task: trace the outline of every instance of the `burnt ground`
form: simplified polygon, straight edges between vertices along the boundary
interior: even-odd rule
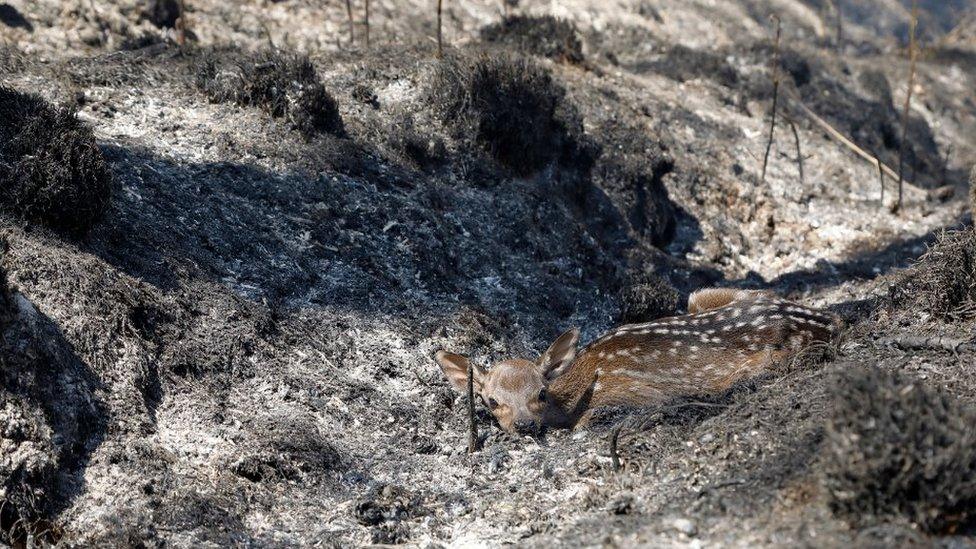
[[[437,60],[433,16],[427,2],[372,2],[370,49],[360,22],[349,45],[344,6],[301,0],[233,3],[190,0],[178,26],[170,2],[8,1],[0,5],[0,85],[78,112],[112,173],[111,204],[87,234],[68,234],[0,199],[0,360],[0,543],[175,546],[416,545],[904,545],[967,546],[974,531],[973,330],[976,266],[966,179],[976,159],[972,4],[923,2],[923,44],[905,149],[911,182],[902,211],[892,215],[893,181],[880,202],[877,168],[831,140],[792,99],[781,103],[802,145],[802,180],[791,127],[779,124],[765,181],[760,180],[770,100],[770,7],[761,1],[569,3],[522,2],[518,13],[560,18],[502,22],[501,3],[445,2],[445,58]],[[443,347],[485,362],[511,355],[533,356],[573,324],[590,340],[615,323],[670,314],[696,288],[711,284],[763,288],[842,313],[850,326],[843,339],[722,394],[689,398],[645,410],[609,410],[589,430],[551,433],[539,442],[501,434],[482,409],[480,451],[466,454],[465,399],[453,393],[430,358]],[[776,2],[784,30],[783,87],[806,107],[896,170],[908,66],[902,48],[908,12],[896,2],[839,2],[845,17],[840,45],[828,2]],[[614,471],[607,440],[618,425],[621,471]],[[47,161],[18,153],[18,166]]]

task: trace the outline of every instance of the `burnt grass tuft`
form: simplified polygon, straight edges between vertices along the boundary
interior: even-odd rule
[[[501,53],[490,55],[469,56],[457,54],[444,58],[436,67],[426,96],[444,122],[455,126],[459,138],[476,142],[501,164],[518,175],[529,175],[542,169],[558,159],[574,156],[571,151],[579,149],[578,137],[582,135],[582,124],[579,115],[566,100],[564,89],[554,81],[549,71],[531,60]]]
[[[225,51],[214,51],[203,53],[196,69],[196,84],[213,102],[233,102],[239,105],[260,107],[274,117],[286,119],[290,125],[307,137],[325,133],[341,136],[345,135],[344,125],[335,99],[318,79],[314,66],[306,56],[273,52],[246,55]]]
[[[110,172],[91,130],[77,119],[73,111],[52,105],[37,96],[0,87],[0,186],[4,191],[0,197],[0,209],[29,222],[43,224],[60,232],[79,235],[87,232],[103,215],[110,203],[112,183]]]
[[[626,286],[620,291],[621,312],[618,318],[618,323],[634,323],[647,322],[660,318],[677,314],[679,307],[679,295],[676,289],[663,278],[649,272],[641,278]]]
[[[976,231],[971,227],[962,230],[944,233],[940,238],[901,279],[891,286],[889,297],[893,305],[903,310],[924,310],[940,318],[951,320],[973,317],[976,313]]]
[[[739,81],[738,73],[721,55],[708,51],[694,49],[678,44],[667,50],[660,59],[640,64],[636,67],[638,71],[649,71],[657,73],[679,82],[684,82],[699,78],[709,78],[726,87],[735,87]]]
[[[856,525],[901,518],[910,520],[923,530],[932,533],[957,533],[973,527],[976,516],[976,414],[942,390],[926,386],[919,381],[872,368],[843,372],[834,387],[835,403],[827,426],[822,460],[825,486],[830,506],[834,513]]]
[[[548,15],[544,16],[531,16],[517,15],[508,17],[499,22],[488,25],[481,30],[481,39],[488,43],[508,46],[523,52],[564,62],[578,64],[584,60],[581,41],[575,25],[571,22]]]

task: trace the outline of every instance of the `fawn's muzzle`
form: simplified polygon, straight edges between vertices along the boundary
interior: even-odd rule
[[[539,433],[541,425],[537,421],[529,420],[516,420],[512,425],[514,431],[519,434],[526,435],[535,435]]]

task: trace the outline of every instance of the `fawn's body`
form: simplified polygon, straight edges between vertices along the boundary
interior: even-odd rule
[[[536,362],[520,359],[503,361],[487,372],[473,366],[475,387],[505,431],[536,432],[545,427],[572,427],[585,423],[591,411],[601,407],[621,405],[639,406],[656,404],[675,396],[721,392],[738,381],[751,377],[813,342],[829,340],[841,325],[835,315],[781,300],[766,293],[742,290],[708,289],[694,293],[689,299],[689,314],[618,327],[577,352],[578,330],[566,331]],[[448,379],[461,390],[465,385],[469,364],[466,358],[441,351],[436,358]]]

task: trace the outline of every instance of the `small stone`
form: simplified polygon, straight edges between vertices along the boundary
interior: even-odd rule
[[[671,528],[689,536],[694,536],[698,532],[696,524],[692,520],[685,518],[674,518],[670,524]]]

